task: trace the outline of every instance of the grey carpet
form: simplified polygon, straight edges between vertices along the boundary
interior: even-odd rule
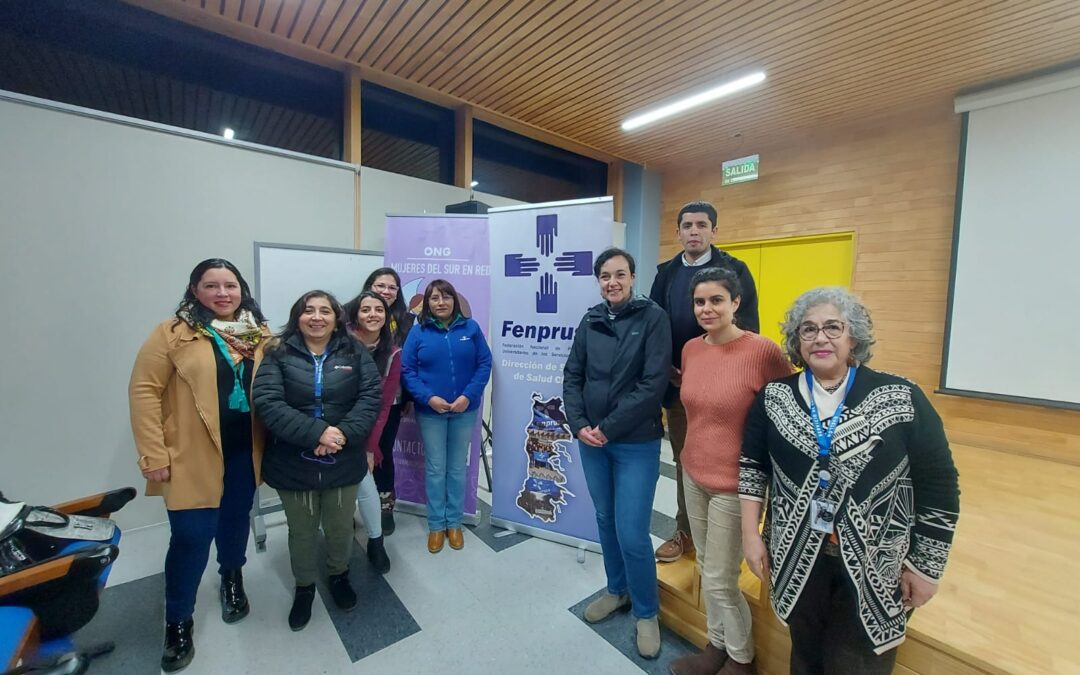
[[[351,660],[355,662],[420,631],[419,626],[382,575],[377,574],[369,563],[363,546],[356,544],[349,572],[350,581],[358,596],[357,608],[349,612],[343,612],[336,607],[330,594],[325,578],[317,583],[318,591],[341,641]],[[322,556],[326,551],[321,544]]]
[[[102,642],[111,641],[116,644],[116,651],[93,660],[90,673],[109,673],[115,675],[158,675],[164,634],[164,574],[161,573],[105,589],[98,611],[90,623],[76,633],[75,646],[81,650]]]
[[[661,624],[661,651],[659,657],[653,660],[644,659],[637,653],[635,625],[636,621],[630,612],[618,612],[602,622],[595,624],[588,624],[583,617],[585,607],[603,592],[602,589],[568,609],[579,618],[644,672],[653,675],[667,675],[670,671],[670,664],[675,659],[698,651],[693,645]]]
[[[497,533],[508,532],[502,528],[493,526],[490,521],[491,507],[482,500],[478,500],[478,506],[480,514],[480,522],[476,525],[466,525],[473,533],[495,552],[501,551],[528,540],[530,536],[518,533],[507,534],[496,538]]]
[[[660,464],[660,475],[664,476],[672,480],[676,480],[676,474],[677,470],[675,465],[667,462],[661,461]]]
[[[650,529],[651,534],[665,540],[673,536],[675,529],[675,519],[654,509],[651,516]]]

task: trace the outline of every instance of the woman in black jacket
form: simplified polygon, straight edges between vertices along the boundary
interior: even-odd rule
[[[318,570],[316,560],[316,540],[320,524],[325,534],[330,591],[336,605],[347,612],[356,606],[356,595],[347,578],[353,540],[353,515],[359,484],[367,473],[366,442],[378,415],[381,391],[379,373],[367,349],[350,336],[344,324],[344,310],[331,294],[317,290],[306,293],[293,305],[286,328],[268,349],[253,383],[254,409],[271,434],[262,464],[264,481],[279,491],[288,523],[290,557],[297,590],[288,621],[294,631],[302,629],[309,621]]]
[[[642,656],[655,659],[661,647],[657,617],[659,606],[656,571],[649,528],[659,467],[661,433],[661,403],[669,378],[671,359],[671,336],[668,316],[654,301],[633,294],[635,262],[630,254],[619,249],[608,249],[598,256],[593,267],[604,301],[590,309],[579,325],[564,370],[564,404],[572,431],[579,440],[582,467],[595,508],[607,580],[607,591],[585,609],[585,619],[597,623],[618,610],[632,608],[637,621],[637,649]]]

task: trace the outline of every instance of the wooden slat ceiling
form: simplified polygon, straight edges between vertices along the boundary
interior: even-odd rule
[[[207,28],[271,46],[289,44],[396,77],[625,159],[659,166],[717,160],[719,154],[798,135],[807,130],[842,126],[904,110],[937,106],[948,110],[957,91],[1080,59],[1080,3],[1076,0],[764,0],[758,1],[706,0],[128,0]],[[646,129],[624,133],[618,124],[631,113],[757,67],[765,70],[769,80],[757,89]]]

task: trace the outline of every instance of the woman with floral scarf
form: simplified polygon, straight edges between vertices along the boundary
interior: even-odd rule
[[[171,673],[188,666],[194,655],[192,616],[198,585],[207,564],[211,541],[215,542],[221,582],[222,621],[232,624],[248,615],[249,607],[241,576],[248,536],[248,518],[259,479],[264,431],[253,418],[249,401],[252,376],[262,357],[263,343],[269,334],[263,316],[239,270],[228,261],[214,257],[196,265],[174,316],[155,327],[137,355],[129,386],[131,420],[140,469],[148,482],[147,494],[164,496],[172,533],[165,561],[166,601],[166,627],[161,669]]]

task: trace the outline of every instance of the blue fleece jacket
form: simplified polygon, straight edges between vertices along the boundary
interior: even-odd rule
[[[432,321],[412,327],[404,344],[402,354],[402,376],[406,387],[415,399],[418,413],[436,414],[427,403],[432,396],[438,396],[451,403],[463,394],[469,401],[468,411],[477,409],[491,372],[491,353],[481,329],[474,320],[460,316],[446,329]]]

